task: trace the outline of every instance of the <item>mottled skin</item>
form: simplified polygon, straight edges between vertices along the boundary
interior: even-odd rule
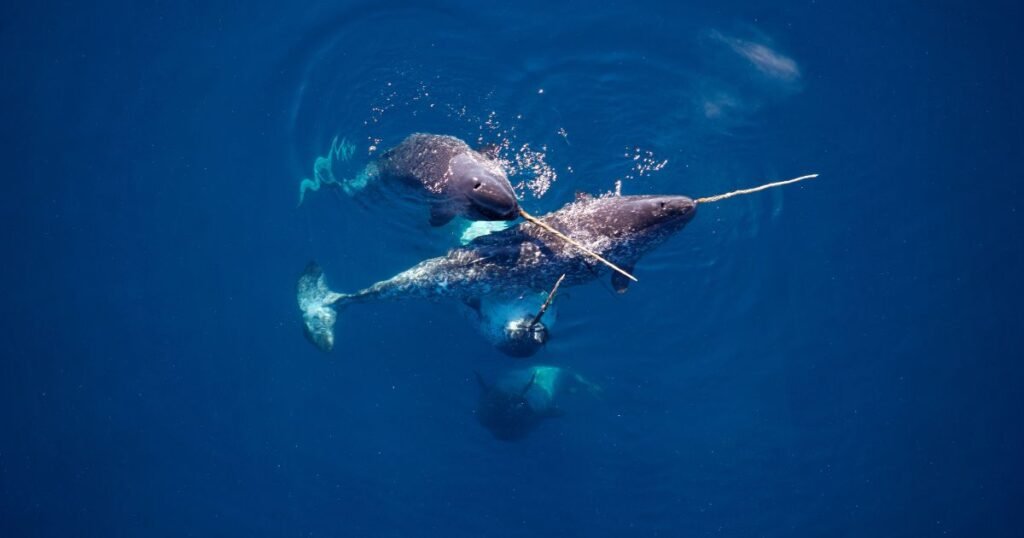
[[[448,297],[466,299],[492,294],[518,294],[529,290],[544,291],[562,274],[567,275],[562,285],[567,287],[587,283],[606,271],[605,267],[558,237],[529,222],[524,222],[511,229],[478,238],[464,248],[454,249],[444,256],[427,260],[391,278],[343,298],[347,301],[416,297],[433,298]],[[696,207],[691,199],[681,196],[629,196],[622,197],[584,198],[542,218],[545,223],[568,235],[594,251],[628,270],[646,253],[680,230],[693,216]]]
[[[471,148],[463,141],[451,136],[417,133],[409,136],[398,145],[384,153],[375,163],[378,176],[385,184],[394,183],[404,185],[428,198],[431,211],[431,223],[436,226],[443,225],[458,215],[473,220],[512,220],[518,217],[518,203],[506,174],[496,160]]]
[[[465,247],[451,250],[445,256],[429,259],[395,276],[352,294],[335,293],[327,289],[319,268],[308,269],[299,282],[298,298],[310,339],[321,349],[330,349],[334,340],[330,333],[335,314],[330,305],[377,300],[416,298],[472,300],[484,296],[518,296],[524,293],[545,291],[564,273],[563,287],[585,284],[609,270],[578,249],[534,224],[524,222],[513,228],[478,238]],[[597,198],[582,198],[542,218],[544,222],[628,270],[646,253],[683,228],[695,215],[696,205],[690,198],[682,196],[610,196]],[[612,281],[617,289],[624,290],[627,281],[613,273]]]

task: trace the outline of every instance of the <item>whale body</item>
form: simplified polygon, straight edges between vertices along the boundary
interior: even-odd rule
[[[429,204],[431,226],[442,226],[458,216],[471,220],[494,221],[517,219],[519,206],[515,194],[504,170],[494,158],[471,148],[463,141],[453,136],[415,133],[384,153],[375,163],[378,179],[386,184],[399,184],[407,187],[416,194],[425,197]]]
[[[577,374],[560,367],[548,366],[534,366],[526,369],[507,372],[494,383],[488,383],[480,373],[475,374],[481,391],[475,413],[480,424],[501,441],[514,441],[524,438],[546,419],[561,416],[562,411],[558,404],[569,394],[584,389],[596,395],[601,389]]]
[[[322,270],[313,262],[299,279],[297,296],[307,335],[316,346],[326,351],[333,347],[333,326],[337,315],[335,308],[362,302],[416,298],[439,299],[449,298],[469,302],[485,297],[515,297],[547,290],[561,275],[565,275],[563,287],[585,284],[608,272],[606,268],[573,246],[535,224],[523,222],[512,228],[480,237],[464,247],[450,250],[446,255],[426,260],[390,278],[353,293],[341,293],[329,290]],[[540,219],[630,272],[642,256],[685,227],[696,213],[696,203],[686,196],[607,196],[603,197],[583,197]],[[624,291],[630,282],[618,273],[611,273],[612,285],[618,290]]]

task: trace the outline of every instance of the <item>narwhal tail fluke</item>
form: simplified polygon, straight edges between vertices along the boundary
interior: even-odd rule
[[[313,260],[307,266],[298,280],[297,287],[297,302],[302,313],[305,335],[316,347],[325,352],[332,350],[334,345],[334,327],[339,309],[352,299],[352,295],[336,292],[329,289],[322,268]]]

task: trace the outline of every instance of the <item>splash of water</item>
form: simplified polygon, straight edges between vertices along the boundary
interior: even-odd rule
[[[362,190],[376,174],[376,166],[371,164],[355,174],[352,178],[339,180],[335,174],[336,164],[350,162],[357,148],[346,139],[335,136],[332,140],[331,146],[326,155],[317,157],[314,163],[312,179],[306,178],[302,179],[299,186],[299,200],[298,205],[302,205],[306,191],[319,191],[322,186],[331,185],[339,187],[347,194]]]

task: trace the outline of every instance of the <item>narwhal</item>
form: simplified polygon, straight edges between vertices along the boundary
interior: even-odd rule
[[[513,228],[478,238],[465,247],[451,250],[446,255],[426,260],[388,279],[352,294],[338,293],[328,289],[322,270],[313,262],[299,279],[297,296],[308,336],[322,350],[333,348],[333,327],[336,317],[334,307],[342,307],[361,302],[415,298],[451,298],[469,302],[479,297],[514,296],[527,291],[542,291],[564,274],[563,287],[579,285],[596,279],[605,269],[582,251],[533,222],[524,222]],[[625,267],[631,267],[647,252],[683,228],[694,216],[697,204],[686,196],[611,196],[607,197],[584,197],[540,219],[545,224],[573,238],[578,242]],[[618,289],[625,289],[629,281],[619,273],[612,273],[612,283]]]
[[[429,209],[429,221],[432,226],[442,226],[458,216],[471,221],[503,221],[517,219],[520,214],[517,198],[506,173],[492,152],[474,150],[465,142],[453,136],[422,133],[414,133],[370,163],[352,179],[336,179],[329,158],[318,159],[313,180],[307,179],[300,184],[300,205],[307,190],[319,190],[323,184],[336,187],[347,193],[353,194],[373,185]],[[355,147],[335,140],[330,153],[344,160],[350,159]]]
[[[309,264],[297,283],[297,299],[303,318],[306,336],[321,350],[328,351],[334,346],[333,327],[337,318],[336,309],[363,302],[417,298],[436,299],[455,299],[468,303],[483,297],[515,297],[532,292],[543,292],[556,280],[565,288],[585,284],[608,272],[607,264],[626,269],[610,273],[612,286],[619,292],[625,291],[630,283],[626,275],[644,255],[684,228],[695,217],[698,202],[711,202],[817,176],[813,175],[697,200],[677,195],[583,196],[550,214],[523,222],[512,228],[477,238],[464,247],[450,250],[446,255],[426,260],[390,278],[353,293],[341,293],[330,290],[322,270],[314,261]],[[595,258],[613,262],[609,264],[598,263]]]
[[[601,388],[578,374],[563,368],[551,366],[535,366],[525,369],[508,372],[492,383],[487,382],[480,373],[475,373],[481,392],[475,412],[478,422],[498,439],[504,441],[516,441],[524,438],[546,419],[562,415],[562,404],[571,394],[585,391],[595,396],[601,392]]]

